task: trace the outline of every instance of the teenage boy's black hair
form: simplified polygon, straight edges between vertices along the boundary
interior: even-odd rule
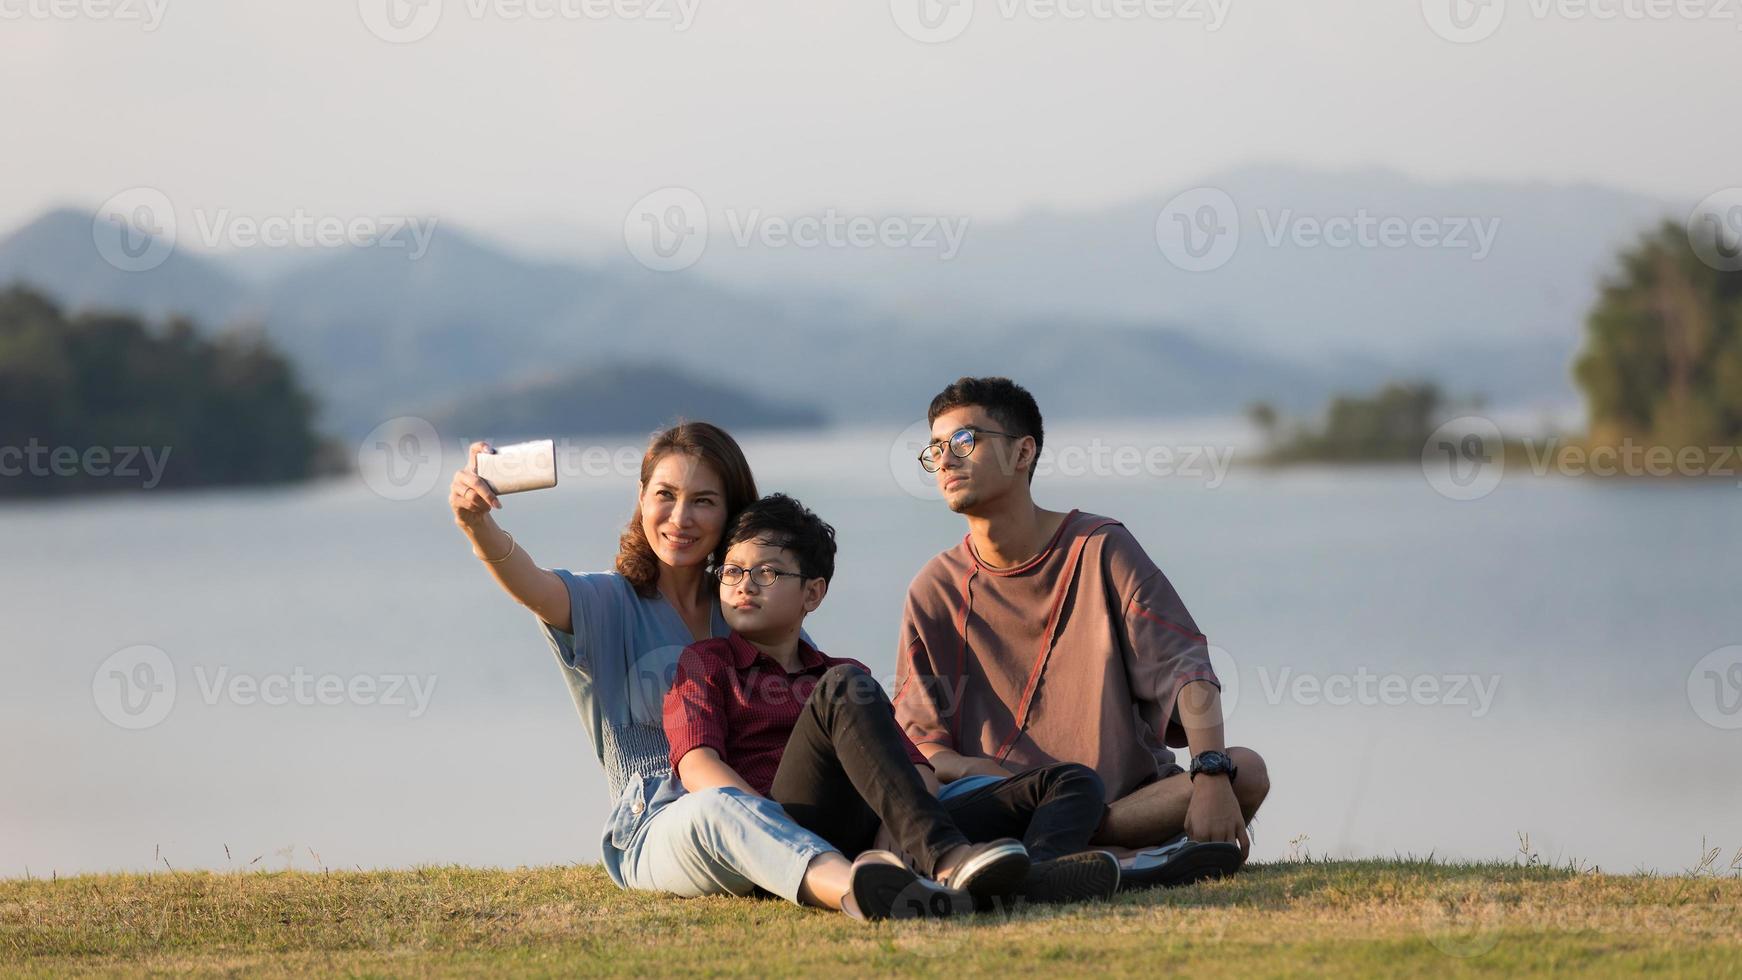
[[[940,415],[957,408],[980,407],[995,419],[1003,431],[1018,437],[1031,436],[1035,440],[1037,460],[1044,441],[1043,421],[1038,405],[1030,392],[1009,378],[996,377],[961,377],[933,398],[928,411],[928,424],[935,422]],[[1027,479],[1032,483],[1036,467],[1031,465]]]
[[[807,578],[833,579],[836,549],[835,529],[793,498],[776,492],[751,503],[740,513],[727,535],[725,550],[745,541],[753,541],[789,551],[797,558],[800,573]]]

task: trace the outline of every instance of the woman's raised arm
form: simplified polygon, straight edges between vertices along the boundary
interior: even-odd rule
[[[503,589],[547,624],[565,632],[572,632],[572,609],[566,585],[556,573],[538,565],[512,535],[497,524],[491,512],[503,506],[489,484],[476,474],[476,457],[481,452],[496,452],[487,442],[479,441],[470,445],[467,465],[455,474],[450,491],[450,505],[453,510],[456,524],[471,541],[473,550]]]

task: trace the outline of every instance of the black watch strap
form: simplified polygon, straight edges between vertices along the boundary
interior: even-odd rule
[[[1189,773],[1193,780],[1199,773],[1218,774],[1226,774],[1232,782],[1237,774],[1237,769],[1230,756],[1224,752],[1216,750],[1205,750],[1193,758]]]

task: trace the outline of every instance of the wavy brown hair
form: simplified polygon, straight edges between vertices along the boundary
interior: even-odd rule
[[[654,435],[641,462],[636,507],[621,537],[615,567],[644,599],[657,595],[659,560],[645,534],[640,501],[642,492],[660,461],[670,453],[683,453],[706,463],[720,477],[724,492],[725,521],[712,558],[716,564],[723,560],[727,530],[743,509],[759,497],[749,464],[740,447],[728,433],[713,424],[699,422],[682,422]],[[704,578],[702,585],[704,596],[713,584]]]

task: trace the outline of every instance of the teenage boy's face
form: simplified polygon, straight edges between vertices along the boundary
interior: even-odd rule
[[[1009,431],[979,406],[967,406],[946,411],[931,424],[931,442],[943,446],[941,465],[934,477],[947,505],[955,513],[972,513],[976,508],[1000,499],[1014,487],[1026,486],[1028,470],[1032,467],[1032,441],[985,433]],[[977,430],[974,451],[967,457],[959,457],[949,450],[949,442],[953,434],[964,427]]]
[[[788,632],[796,632],[806,615],[818,607],[827,589],[827,583],[821,578],[807,580],[786,575],[778,576],[773,585],[763,586],[755,584],[752,575],[745,575],[737,584],[729,586],[721,583],[719,596],[724,617],[731,628],[742,634],[774,636]],[[724,563],[752,571],[764,565],[782,572],[800,573],[797,558],[789,551],[753,540],[737,542],[728,551]]]

